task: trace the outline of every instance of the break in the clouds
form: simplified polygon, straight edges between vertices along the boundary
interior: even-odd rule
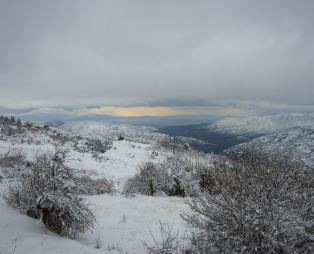
[[[253,114],[248,110],[241,108],[230,107],[226,106],[204,106],[200,107],[184,106],[179,107],[155,106],[143,106],[121,107],[103,107],[91,108],[87,110],[80,113],[81,114],[107,115],[121,117],[131,117],[154,116],[160,117],[167,116],[175,116],[200,115],[208,115],[231,116]]]
[[[2,0],[0,4],[0,99],[2,106],[13,107],[20,105],[24,107],[66,105],[110,105],[114,106],[143,105],[150,101],[166,101],[170,99],[179,99],[183,101],[199,100],[208,102],[252,100],[261,100],[281,104],[313,104],[314,92],[314,1],[292,1],[286,0],[270,1],[190,1],[178,0],[156,1],[139,0],[129,1],[88,1],[78,0],[66,1]]]

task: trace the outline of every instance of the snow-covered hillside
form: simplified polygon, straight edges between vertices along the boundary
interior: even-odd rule
[[[292,128],[271,134],[265,135],[248,142],[235,146],[227,151],[239,152],[245,149],[257,149],[258,151],[262,151],[269,154],[283,154],[292,158],[296,160],[300,160],[304,162],[310,168],[314,169],[314,128],[293,127]]]
[[[187,211],[187,206],[182,198],[172,197],[149,197],[145,196],[131,197],[126,197],[119,195],[105,195],[90,196],[88,199],[92,210],[96,216],[97,222],[92,232],[85,233],[76,240],[64,238],[51,232],[39,221],[28,217],[9,207],[1,199],[0,208],[0,254],[23,254],[27,253],[36,254],[54,254],[58,253],[81,254],[89,254],[106,253],[113,254],[126,253],[135,254],[146,253],[143,243],[153,244],[152,234],[159,239],[159,233],[160,223],[168,224],[174,231],[183,235],[186,229],[182,220],[179,214]]]
[[[236,152],[240,152],[244,149],[253,149],[271,154],[283,154],[297,160],[301,160],[309,167],[314,168],[314,114],[302,114],[296,113],[294,114],[283,114],[260,116],[236,117],[231,117],[220,120],[209,126],[209,130],[214,130],[218,132],[228,133],[236,135],[248,135],[259,136],[253,140],[233,146],[226,151],[227,153],[231,151]]]
[[[160,241],[160,223],[167,224],[176,233],[183,235],[188,234],[189,230],[180,215],[184,213],[189,213],[190,209],[186,202],[189,199],[177,196],[166,196],[164,192],[160,192],[154,197],[131,193],[125,196],[124,187],[126,182],[139,172],[139,166],[148,161],[164,167],[171,173],[173,169],[185,171],[188,176],[193,175],[193,164],[201,167],[209,165],[211,156],[198,153],[184,146],[173,155],[173,144],[167,135],[158,133],[154,128],[112,124],[88,121],[63,125],[59,129],[30,125],[24,125],[17,131],[8,131],[8,126],[3,127],[0,132],[0,155],[5,154],[8,150],[21,151],[26,155],[27,160],[31,161],[36,153],[43,153],[49,151],[64,150],[67,154],[65,164],[74,170],[77,177],[88,177],[96,181],[106,179],[115,185],[111,193],[83,195],[96,218],[96,223],[93,231],[84,233],[74,240],[62,237],[49,231],[40,221],[30,218],[7,206],[1,194],[0,197],[0,254],[19,253],[51,254],[60,253],[81,254],[108,253],[119,254],[123,253],[136,254],[147,253],[143,241],[150,245],[154,244],[152,235]],[[271,134],[265,135],[250,142],[234,147],[234,151],[253,146],[270,153],[277,152],[288,154],[294,158],[300,157],[309,166],[314,166],[314,128],[294,127]],[[0,166],[0,191],[6,194],[8,185],[15,181],[15,172],[10,172],[8,168],[4,168]],[[193,179],[185,179],[185,175],[181,175],[179,179],[184,179],[194,187]],[[285,125],[279,126],[289,126],[291,120],[287,120]],[[311,120],[301,124],[310,124]],[[270,129],[263,126],[263,130]],[[191,186],[185,185],[187,189]]]
[[[7,135],[0,131],[0,152],[1,154],[5,153],[9,150],[22,150],[25,155],[30,159],[33,157],[36,152],[41,152],[54,151],[57,146],[60,145],[58,138],[60,134],[57,130],[46,129],[41,127],[36,129],[25,127],[23,127],[20,132],[21,133],[16,133],[11,135]]]
[[[95,159],[91,153],[81,153],[71,149],[68,156],[67,165],[80,171],[84,174],[88,174],[91,178],[100,178],[104,177],[107,179],[111,180],[115,183],[116,187],[120,189],[128,178],[134,176],[137,171],[140,164],[146,161],[151,161],[158,162],[158,160],[162,160],[162,156],[156,157],[152,157],[153,148],[147,144],[140,143],[123,140],[124,141],[113,141],[112,148],[102,155],[100,159]]]
[[[49,231],[37,220],[32,219],[8,207],[5,203],[1,194],[0,201],[0,254],[19,253],[114,253],[132,253],[136,254],[145,253],[143,242],[152,243],[151,232],[158,240],[160,223],[166,223],[176,231],[185,232],[184,223],[179,214],[189,209],[183,197],[163,197],[133,196],[127,197],[121,193],[126,180],[135,175],[139,167],[144,162],[149,161],[160,163],[168,156],[167,152],[161,149],[156,151],[155,141],[166,136],[158,133],[153,128],[143,127],[122,126],[92,122],[85,122],[65,125],[62,130],[51,128],[34,126],[30,127],[23,127],[19,133],[12,135],[0,134],[0,154],[4,154],[9,150],[21,150],[30,161],[35,154],[60,149],[67,151],[67,157],[66,164],[75,170],[78,175],[85,175],[95,179],[105,178],[113,182],[115,186],[115,193],[91,196],[86,196],[92,210],[96,217],[97,222],[93,231],[80,235],[79,239],[73,240],[63,238]],[[12,181],[8,174],[0,169],[0,189],[2,193],[6,193],[7,183]],[[102,143],[110,142],[105,152],[91,149],[98,142],[85,145],[92,140],[98,140]],[[123,136],[123,140],[116,139],[119,135]]]
[[[99,139],[103,141],[110,140],[116,140],[118,136],[121,136],[128,141],[136,142],[141,143],[154,143],[158,139],[165,137],[166,135],[157,132],[155,128],[143,126],[139,126],[114,124],[106,122],[94,121],[83,121],[81,122],[77,122],[65,124],[60,126],[60,130],[67,134],[72,135],[79,135],[85,137],[91,138],[95,138]]]
[[[242,134],[267,134],[288,129],[293,127],[314,128],[314,114],[303,114],[296,113],[292,114],[282,114],[272,115],[258,116],[236,117],[230,117],[217,121],[209,126],[210,129],[222,132],[241,135]]]

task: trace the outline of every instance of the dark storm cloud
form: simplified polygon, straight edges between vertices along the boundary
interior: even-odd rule
[[[225,100],[263,100],[275,103],[296,104],[313,104],[314,92],[314,1],[250,1],[146,1],[73,1],[31,1],[2,0],[0,4],[0,104],[13,107],[22,106],[35,107],[61,105],[123,105],[148,104],[153,101],[165,101],[169,98],[180,98],[175,102],[202,100],[210,103]]]

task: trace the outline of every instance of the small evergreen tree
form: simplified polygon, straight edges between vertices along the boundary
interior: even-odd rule
[[[15,122],[15,117],[13,116],[11,116],[10,120],[10,124],[16,123]]]
[[[17,123],[17,125],[19,128],[22,127],[22,123],[20,119],[21,118],[18,118]]]

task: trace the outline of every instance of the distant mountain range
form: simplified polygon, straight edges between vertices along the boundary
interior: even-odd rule
[[[236,117],[228,117],[210,124],[178,126],[170,126],[158,129],[162,132],[174,136],[184,136],[197,139],[191,144],[195,148],[205,152],[222,153],[236,152],[239,153],[245,149],[254,149],[272,154],[283,154],[288,156],[293,159],[302,160],[309,168],[314,168],[314,114],[303,114],[296,113],[292,114],[283,114],[260,116]]]
[[[285,130],[293,127],[314,128],[314,114],[306,114],[295,113],[291,114],[283,114],[260,116],[236,117],[230,117],[219,120],[209,125],[208,127],[210,131],[215,131],[238,135],[243,134],[258,134],[256,135],[268,134]]]
[[[282,154],[288,156],[293,159],[302,161],[310,168],[314,168],[314,114],[277,114],[279,115],[263,116],[254,116],[241,118],[237,117],[228,118],[221,120],[209,125],[209,132],[215,130],[218,132],[236,135],[242,135],[255,134],[259,136],[249,141],[238,144],[226,150],[225,152],[240,152],[246,149],[256,149],[256,150],[271,154]]]
[[[54,127],[56,128],[61,126],[65,124],[66,123],[60,120],[51,120],[53,121],[49,121],[44,124],[48,125],[50,127]]]

